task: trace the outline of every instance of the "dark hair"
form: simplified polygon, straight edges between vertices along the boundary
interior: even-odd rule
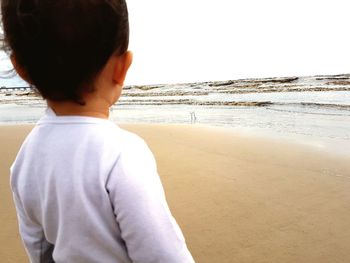
[[[33,86],[46,99],[57,101],[71,100],[84,105],[81,96],[82,92],[90,92],[94,90],[94,82],[95,78],[105,65],[112,54],[121,55],[127,51],[129,39],[129,27],[127,6],[125,0],[1,0],[2,19],[4,32],[4,49],[14,56],[17,63],[23,69]]]

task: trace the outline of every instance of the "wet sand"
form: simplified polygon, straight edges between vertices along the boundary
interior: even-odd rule
[[[313,148],[289,143],[285,141],[238,134],[226,129],[176,125],[124,125],[123,127],[144,137],[155,154],[170,208],[181,227],[196,262],[214,263],[307,262],[350,262],[350,166],[347,158]],[[0,126],[0,187],[1,195],[0,218],[1,227],[0,232],[1,262],[28,262],[18,234],[16,216],[9,187],[8,170],[22,141],[32,126]]]

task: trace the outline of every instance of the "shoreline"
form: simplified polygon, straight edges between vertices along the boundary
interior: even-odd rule
[[[165,123],[170,125],[187,124],[193,123],[197,126],[203,125],[231,129],[235,132],[261,137],[274,138],[281,138],[292,143],[305,144],[309,144],[324,151],[329,151],[337,155],[341,154],[350,158],[350,116],[348,110],[340,110],[331,108],[323,109],[313,107],[302,108],[273,106],[257,107],[236,107],[222,106],[214,107],[204,106],[164,105],[160,108],[157,106],[141,106],[143,105],[123,106],[118,104],[110,109],[110,119],[117,123],[139,123],[148,124]],[[0,125],[10,123],[10,124],[35,123],[44,113],[46,106],[33,103],[29,105],[0,105]],[[316,94],[314,100],[320,98],[320,93]],[[282,96],[291,99],[287,93]],[[264,96],[260,98],[265,101],[268,98]],[[23,102],[27,101],[22,98]]]
[[[175,127],[194,128],[205,129],[214,131],[220,131],[227,134],[231,134],[242,137],[258,138],[264,140],[278,141],[284,144],[293,145],[311,149],[322,154],[332,154],[339,158],[350,158],[350,138],[347,140],[343,138],[331,138],[311,135],[299,134],[292,134],[294,133],[287,134],[283,132],[278,132],[269,130],[252,128],[233,127],[228,125],[213,125],[197,123],[192,124],[188,123],[157,123],[141,122],[137,123],[125,122],[118,122],[112,119],[110,120],[121,127],[144,126],[153,126],[157,127],[168,126]],[[23,126],[34,127],[37,122],[24,122],[12,123],[0,122],[0,127],[23,127]]]
[[[264,138],[220,128],[195,125],[141,124],[120,124],[121,127],[136,133],[146,140],[156,158],[160,175],[171,211],[184,233],[189,248],[196,262],[213,263],[247,263],[312,262],[350,262],[350,231],[348,224],[350,217],[349,200],[350,174],[349,159],[328,153],[313,147],[299,145],[277,138]],[[0,208],[0,223],[7,227],[0,230],[0,244],[4,249],[0,258],[4,262],[27,262],[26,256],[18,235],[16,216],[9,187],[8,170],[22,141],[33,125],[18,125],[0,126],[0,141],[1,145],[0,188],[3,198],[3,204]]]

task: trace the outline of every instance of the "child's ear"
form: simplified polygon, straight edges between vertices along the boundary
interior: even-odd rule
[[[115,83],[120,85],[123,86],[128,70],[132,63],[133,57],[133,55],[131,51],[127,51],[126,53],[121,56],[118,57],[116,62],[114,70],[113,79],[115,82]]]
[[[24,69],[17,61],[14,54],[13,53],[10,57],[11,62],[15,70],[20,77],[24,80],[30,84],[33,84],[29,77],[28,76],[27,72]]]

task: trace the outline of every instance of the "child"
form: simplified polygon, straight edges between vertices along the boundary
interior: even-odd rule
[[[40,120],[24,142],[11,169],[11,185],[17,210],[20,232],[31,262],[62,262],[66,263],[113,262],[156,262],[169,263],[194,262],[180,230],[168,208],[153,156],[144,141],[135,135],[123,130],[108,120],[109,109],[119,98],[128,69],[132,61],[132,54],[127,51],[129,30],[127,8],[124,0],[2,0],[1,4],[5,41],[13,64],[19,75],[33,86],[46,100],[49,107],[44,117]]]

